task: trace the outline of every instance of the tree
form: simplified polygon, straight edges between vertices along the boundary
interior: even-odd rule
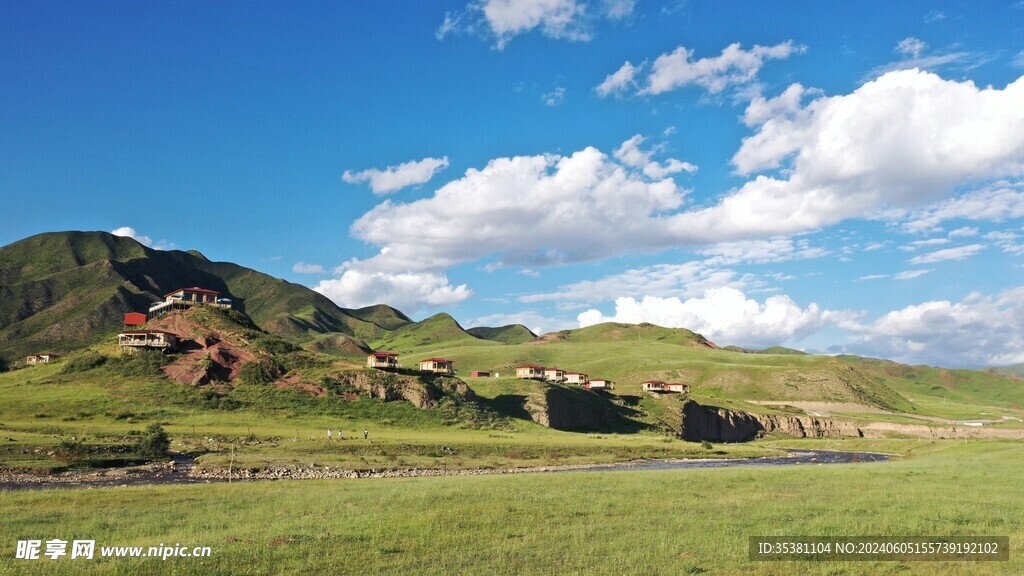
[[[148,427],[140,438],[136,447],[136,453],[141,458],[153,460],[167,457],[170,444],[170,438],[167,432],[157,422]]]

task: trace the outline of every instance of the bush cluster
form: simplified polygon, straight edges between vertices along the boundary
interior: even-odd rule
[[[64,364],[61,370],[64,374],[83,372],[97,368],[103,365],[107,361],[107,357],[94,351],[85,351],[87,352],[70,357]]]

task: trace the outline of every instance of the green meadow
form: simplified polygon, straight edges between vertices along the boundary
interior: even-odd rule
[[[262,574],[273,573],[394,574],[586,574],[857,575],[861,574],[996,575],[1024,573],[1024,560],[1018,552],[1024,543],[1024,444],[998,441],[832,440],[830,447],[884,448],[910,456],[886,463],[628,472],[583,472],[487,476],[269,482],[7,492],[2,495],[4,523],[0,524],[0,542],[10,550],[0,557],[0,571],[18,574]],[[747,538],[752,535],[890,535],[911,536],[1006,535],[1011,539],[1009,562],[753,562],[747,559]],[[28,538],[95,539],[99,545],[156,546],[162,543],[213,547],[211,558],[56,560],[19,561],[12,558],[15,541]],[[792,446],[823,445],[790,440]]]

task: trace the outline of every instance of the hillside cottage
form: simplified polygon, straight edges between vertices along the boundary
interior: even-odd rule
[[[437,374],[443,374],[450,375],[454,374],[453,361],[448,359],[440,358],[430,358],[419,361],[419,370],[423,372],[429,372]]]
[[[226,309],[232,308],[232,301],[227,298],[220,298],[220,292],[199,287],[180,288],[166,295],[164,301],[152,304],[148,311],[149,318],[158,317],[170,311],[190,308],[194,305],[199,304]]]
[[[488,371],[472,371],[470,374],[471,377],[490,377],[490,372]]]
[[[564,370],[557,368],[544,368],[543,374],[545,380],[549,381],[560,382],[564,381],[566,377]]]
[[[602,379],[594,379],[588,381],[583,387],[590,389],[594,389],[609,390],[614,389],[614,382],[610,380]]]
[[[583,373],[573,372],[566,372],[565,375],[566,382],[570,384],[582,385],[586,384],[587,380],[587,374]]]
[[[524,365],[516,367],[516,377],[522,379],[536,379],[543,380],[545,368],[541,366],[533,365]]]
[[[121,332],[118,336],[118,344],[123,352],[134,352],[138,350],[151,350],[172,351],[177,347],[178,341],[177,335],[173,333],[161,330],[137,330]]]
[[[398,354],[390,352],[376,352],[367,356],[367,367],[372,368],[388,370],[392,370],[402,367],[398,362]]]
[[[37,354],[30,355],[26,357],[26,364],[31,365],[44,364],[49,363],[60,356],[52,353],[41,353]]]
[[[642,383],[642,387],[644,391],[656,393],[689,393],[689,385],[678,383],[669,383],[658,380],[649,380]]]

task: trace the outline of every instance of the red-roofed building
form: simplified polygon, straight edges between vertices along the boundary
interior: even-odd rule
[[[544,379],[549,381],[560,382],[564,381],[566,377],[565,371],[561,369],[553,367],[546,367],[543,371]]]
[[[584,386],[585,388],[592,389],[598,389],[609,390],[614,389],[614,382],[610,380],[602,379],[594,379],[588,381]]]
[[[670,383],[658,380],[649,380],[643,382],[642,385],[643,390],[648,392],[663,393],[688,393],[689,389],[688,385],[677,383]]]
[[[232,307],[232,301],[227,298],[220,298],[220,292],[199,287],[191,287],[178,289],[167,294],[164,301],[155,303],[149,308],[149,318],[160,316],[172,310],[186,309],[199,304],[228,309]]]
[[[588,375],[584,373],[572,372],[566,372],[565,375],[566,382],[572,384],[582,385],[586,384]]]
[[[398,362],[398,354],[390,352],[376,352],[367,356],[367,368],[388,369],[396,369],[402,367]]]
[[[126,327],[141,326],[145,324],[147,320],[146,314],[139,313],[135,312],[131,312],[124,315],[124,326]]]
[[[533,365],[524,365],[516,367],[516,377],[522,379],[538,379],[543,380],[545,368],[543,366]]]
[[[419,371],[428,372],[439,374],[445,374],[450,375],[455,373],[452,360],[441,358],[430,358],[419,361]]]
[[[137,330],[121,332],[118,336],[118,344],[123,351],[133,352],[140,349],[155,349],[165,351],[169,351],[175,349],[178,343],[178,338],[176,334],[161,330]]]

